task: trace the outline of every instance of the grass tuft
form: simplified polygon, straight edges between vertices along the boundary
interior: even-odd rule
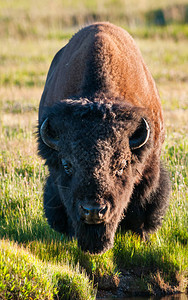
[[[55,265],[48,263],[45,264],[23,248],[14,243],[3,240],[1,240],[0,245],[0,293],[1,299],[68,299],[86,299],[84,300],[95,299],[95,293],[92,285],[86,275],[78,270],[72,270],[70,266],[61,264],[62,265]]]

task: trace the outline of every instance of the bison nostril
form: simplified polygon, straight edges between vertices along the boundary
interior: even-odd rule
[[[107,207],[106,205],[102,207],[100,206],[82,206],[81,204],[80,208],[81,216],[84,221],[89,224],[95,224],[103,222],[105,215],[107,211]]]
[[[85,215],[89,215],[90,213],[90,209],[85,207],[81,205],[80,207],[82,211],[83,214]]]
[[[98,214],[100,218],[103,218],[107,211],[107,206],[103,206],[105,207],[102,207]]]

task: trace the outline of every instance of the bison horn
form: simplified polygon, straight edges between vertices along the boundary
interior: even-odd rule
[[[51,137],[49,134],[49,121],[47,117],[42,124],[40,128],[40,134],[43,141],[47,146],[58,151],[59,149],[59,140],[56,138]]]
[[[150,128],[147,122],[144,118],[142,118],[142,122],[138,129],[135,132],[129,140],[129,144],[131,149],[134,150],[140,148],[147,143],[147,142],[149,138],[150,132]]]

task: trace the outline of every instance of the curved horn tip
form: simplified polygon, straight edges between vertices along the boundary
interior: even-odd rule
[[[57,151],[59,150],[59,140],[57,139],[55,139],[51,137],[47,134],[48,126],[48,121],[49,121],[47,117],[43,122],[40,128],[40,135],[42,139],[43,142],[49,147]]]
[[[143,145],[146,144],[149,138],[150,134],[150,128],[148,122],[144,119],[146,118],[142,118],[144,121],[146,126],[147,134],[146,139]]]
[[[142,136],[133,142],[132,143],[132,147],[131,144],[131,140],[130,142],[130,146],[132,150],[135,150],[140,148],[146,144],[149,138],[150,134],[150,128],[148,123],[145,118],[142,118],[143,122],[144,120],[145,128],[145,132],[144,136]]]
[[[46,142],[45,136],[46,138],[46,132],[48,124],[48,118],[46,118],[43,122],[41,126],[40,127],[40,135],[43,141],[47,146],[48,144]]]

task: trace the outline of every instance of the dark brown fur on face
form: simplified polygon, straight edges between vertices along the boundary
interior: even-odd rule
[[[81,248],[92,253],[101,253],[112,247],[115,233],[119,224],[124,230],[131,230],[146,238],[148,233],[153,232],[160,225],[167,207],[170,187],[168,176],[160,162],[160,155],[162,143],[164,139],[164,127],[160,100],[153,80],[143,61],[142,57],[133,40],[127,32],[109,23],[96,23],[81,30],[72,38],[68,44],[57,53],[50,68],[39,108],[39,127],[38,138],[39,152],[49,167],[49,174],[44,191],[44,210],[49,223],[55,230],[71,236],[75,235]],[[132,147],[131,141],[143,134],[145,126],[149,128],[147,140],[137,148]]]

